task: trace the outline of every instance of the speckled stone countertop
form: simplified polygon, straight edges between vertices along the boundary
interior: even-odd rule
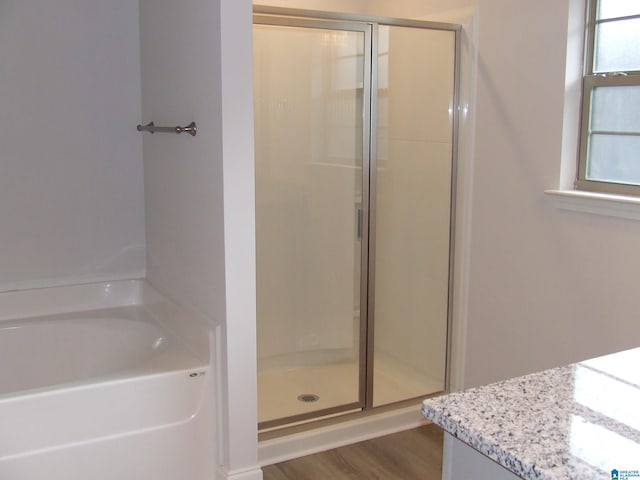
[[[612,473],[614,469],[620,472],[620,478],[640,478],[640,348],[630,350],[477,388],[425,400],[422,409],[424,415],[452,435],[524,479],[573,480],[609,479],[616,478]]]

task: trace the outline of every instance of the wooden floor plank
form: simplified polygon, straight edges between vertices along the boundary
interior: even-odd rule
[[[378,438],[269,466],[263,467],[263,480],[392,480],[396,479],[409,480],[440,480],[442,468],[442,451],[443,433],[441,429],[433,424],[419,428]]]

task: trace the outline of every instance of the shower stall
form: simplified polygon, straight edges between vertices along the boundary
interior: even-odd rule
[[[312,13],[279,9],[261,9],[254,14],[254,90],[255,98],[257,301],[259,426],[262,431],[316,418],[366,410],[424,397],[446,390],[456,127],[458,25]]]

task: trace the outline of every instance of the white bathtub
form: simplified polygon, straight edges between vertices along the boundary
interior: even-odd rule
[[[164,299],[141,280],[4,293],[0,294],[0,479],[15,480],[57,479],[74,480],[100,479],[209,480],[214,477],[215,448],[212,381],[209,358],[210,334],[205,323]]]

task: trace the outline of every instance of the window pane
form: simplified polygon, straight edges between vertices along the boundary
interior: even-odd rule
[[[640,2],[637,0],[599,0],[598,19],[604,19],[628,16],[633,15],[640,14]]]
[[[593,89],[592,96],[591,122],[590,131],[627,132],[640,132],[640,86],[610,86],[608,87],[597,87]]]
[[[640,70],[640,18],[628,20],[604,23],[597,25],[596,32],[596,43],[594,65],[594,72],[621,71]]]
[[[617,183],[640,185],[640,137],[636,136],[602,135],[591,135],[590,142],[586,176],[587,180],[594,180]]]

